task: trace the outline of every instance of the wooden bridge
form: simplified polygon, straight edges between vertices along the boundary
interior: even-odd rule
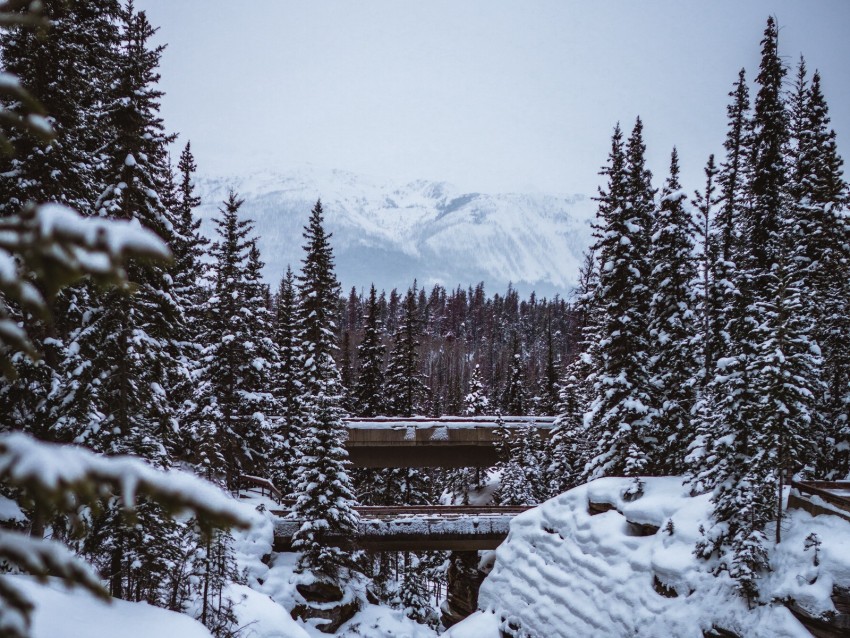
[[[339,545],[355,546],[372,551],[421,551],[432,550],[455,551],[472,551],[494,549],[507,537],[510,522],[514,516],[531,508],[526,506],[505,507],[451,506],[360,506],[356,508],[360,516],[356,538],[334,539]],[[274,546],[275,551],[292,551],[292,535],[300,528],[302,521],[289,517],[290,511],[280,510],[271,512],[279,517],[275,521]]]
[[[497,422],[497,417],[465,417],[447,416],[438,418],[416,417],[407,418],[385,417],[344,419],[349,432],[346,447],[352,464],[356,467],[386,468],[417,467],[490,467],[498,461],[495,445]],[[504,427],[515,429],[530,426],[536,428],[541,435],[548,438],[554,426],[554,417],[522,416],[502,416]]]

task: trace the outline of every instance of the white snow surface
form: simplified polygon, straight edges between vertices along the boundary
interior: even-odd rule
[[[316,200],[321,197],[327,228],[331,231],[338,276],[344,286],[368,287],[372,281],[380,289],[406,289],[416,277],[421,285],[440,283],[448,287],[473,285],[484,280],[490,292],[502,292],[510,281],[523,293],[535,288],[540,295],[565,294],[576,282],[582,254],[591,241],[590,222],[595,212],[594,202],[588,197],[513,193],[465,193],[448,183],[423,180],[406,183],[310,166],[287,170],[259,172],[237,177],[199,177],[197,184],[202,203],[200,210],[205,235],[214,236],[212,218],[232,187],[245,202],[241,210],[243,218],[253,219],[265,265],[264,276],[275,287],[289,264],[297,271],[302,258],[302,229]]]
[[[35,607],[33,615],[32,638],[152,638],[211,638],[209,631],[200,623],[186,615],[143,604],[114,599],[109,603],[98,599],[82,589],[68,589],[52,578],[47,584],[41,584],[29,576],[0,576],[0,577],[25,594]]]
[[[783,605],[777,602],[748,609],[746,603],[733,592],[733,583],[725,573],[716,578],[711,572],[717,562],[698,559],[692,553],[702,525],[708,523],[710,496],[689,497],[679,477],[645,479],[644,495],[628,503],[622,496],[632,483],[632,479],[606,478],[575,488],[513,519],[508,539],[497,549],[494,568],[481,587],[478,606],[483,610],[450,630],[446,635],[452,638],[499,638],[498,626],[519,627],[521,636],[572,637],[668,636],[702,638],[703,631],[715,626],[752,638],[806,637],[811,636]],[[835,610],[830,597],[833,583],[850,584],[850,523],[836,516],[812,516],[800,510],[790,510],[783,524],[782,542],[769,550],[772,571],[759,582],[764,601],[791,599],[814,614]],[[812,550],[804,550],[805,539],[813,531],[821,539],[820,564],[815,567]],[[612,504],[616,509],[591,516],[587,502]],[[641,537],[630,523],[659,526],[659,531]],[[678,594],[669,598],[657,593],[652,584],[655,578]],[[667,523],[672,520],[672,535]]]
[[[312,624],[293,620],[289,614],[297,604],[305,602],[296,589],[297,584],[311,581],[310,574],[296,574],[297,553],[277,553],[272,551],[275,516],[267,510],[279,507],[265,497],[247,492],[248,498],[241,501],[244,508],[259,504],[263,521],[246,531],[234,532],[234,546],[238,566],[247,576],[248,586],[232,586],[229,595],[237,602],[236,611],[241,625],[246,626],[242,638],[321,638],[328,635],[322,633]],[[407,618],[399,610],[364,603],[362,609],[333,635],[343,638],[436,638],[434,631]],[[362,593],[348,591],[345,596],[358,595]]]

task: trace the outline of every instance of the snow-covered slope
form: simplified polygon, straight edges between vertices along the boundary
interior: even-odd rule
[[[241,211],[255,222],[268,281],[275,286],[289,262],[297,270],[302,256],[302,228],[315,201],[321,196],[329,230],[334,233],[333,243],[339,276],[344,286],[368,287],[371,282],[384,289],[405,288],[417,277],[420,284],[469,285],[483,280],[490,292],[502,291],[510,281],[523,292],[535,289],[540,294],[566,293],[576,280],[582,252],[590,242],[590,223],[594,210],[593,201],[583,196],[564,197],[535,194],[497,194],[465,193],[444,182],[419,181],[404,183],[367,177],[337,170],[304,169],[258,173],[237,177],[199,177],[197,184],[203,203],[200,209],[205,235],[213,235],[211,218],[231,187],[245,202]]]
[[[725,635],[719,629],[749,638],[807,637],[811,636],[781,602],[748,609],[744,600],[735,595],[728,575],[712,576],[716,564],[695,558],[692,551],[709,514],[709,496],[688,497],[678,478],[648,478],[643,496],[629,503],[621,497],[631,481],[608,477],[574,489],[514,519],[508,539],[496,550],[495,566],[480,589],[478,613],[453,628],[446,637],[499,638],[498,626],[510,627],[520,636],[619,638],[625,636],[701,638],[705,635]],[[772,572],[759,584],[765,601],[793,600],[813,616],[836,611],[830,597],[835,582],[845,587],[850,580],[850,523],[833,515],[813,517],[800,510],[791,510],[783,525],[783,541],[770,550]],[[813,550],[804,550],[806,536],[815,532],[821,541],[819,565],[815,565]],[[592,514],[588,502],[613,506],[608,512]]]

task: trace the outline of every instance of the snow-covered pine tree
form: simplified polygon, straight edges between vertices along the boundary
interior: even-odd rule
[[[385,390],[387,414],[398,416],[412,416],[422,411],[428,390],[419,371],[419,337],[421,330],[417,309],[415,287],[409,288],[403,302],[401,318],[394,336],[393,348],[390,354],[386,375]]]
[[[507,427],[499,413],[497,417],[496,431],[497,447],[500,459],[497,466],[500,476],[500,485],[493,499],[500,505],[529,505],[539,502],[544,481],[540,471],[544,468],[543,455],[543,444],[538,431],[534,426],[515,428]]]
[[[37,97],[47,115],[42,119],[29,100],[4,97],[4,138],[0,144],[0,218],[18,214],[25,204],[63,203],[89,216],[102,187],[97,175],[99,152],[106,142],[107,130],[100,120],[103,97],[110,83],[118,41],[117,0],[68,2],[49,0],[37,6],[49,29],[34,29],[25,22],[30,4],[5,5],[3,9],[14,10],[18,23],[4,31],[0,44],[3,72],[19,79],[21,89]],[[68,333],[80,320],[88,304],[86,286],[81,284],[46,299],[55,319],[51,323],[12,304],[16,317],[43,358],[37,362],[20,354],[13,359],[17,377],[0,384],[0,409],[6,426],[27,430],[42,438],[54,439],[57,433],[50,431],[57,417],[49,409],[48,391],[61,383],[62,360],[71,355],[64,350]],[[21,126],[10,126],[12,119],[20,117]],[[49,292],[41,280],[42,293]]]
[[[651,264],[650,283],[652,294],[649,309],[650,356],[649,363],[650,380],[648,388],[651,399],[651,425],[658,447],[653,453],[652,472],[670,475],[680,474],[683,470],[685,453],[693,436],[691,418],[698,367],[697,354],[695,350],[696,322],[693,286],[698,276],[693,254],[691,219],[683,204],[686,197],[679,181],[678,155],[675,147],[671,155],[670,172],[662,190],[660,206],[654,221],[649,260]]]
[[[212,246],[214,289],[204,308],[205,328],[201,338],[203,349],[193,410],[189,416],[198,450],[205,456],[198,461],[209,466],[211,473],[233,490],[241,473],[262,473],[267,453],[267,417],[276,412],[270,386],[276,373],[276,350],[271,338],[270,314],[266,305],[267,293],[259,279],[260,264],[255,242],[250,236],[252,229],[251,221],[238,219],[242,202],[232,190],[220,211],[221,218],[215,220],[219,239]]]
[[[187,300],[186,317],[190,335],[195,340],[200,333],[202,320],[201,309],[205,294],[201,283],[207,267],[201,258],[208,252],[209,240],[200,233],[201,219],[194,215],[194,211],[201,203],[201,199],[195,193],[194,175],[198,169],[188,141],[180,154],[177,167],[178,179],[176,184],[174,224],[174,239],[171,246],[174,254],[173,271],[175,293]]]
[[[428,390],[419,368],[419,353],[422,325],[417,299],[416,283],[409,288],[402,303],[402,311],[394,336],[394,341],[385,376],[385,409],[387,415],[409,417],[424,412]],[[434,486],[425,473],[417,468],[396,468],[380,471],[383,491],[381,498],[383,504],[426,504],[432,502]]]
[[[279,364],[276,386],[274,391],[278,410],[278,418],[273,428],[270,465],[272,479],[283,494],[292,495],[295,489],[294,474],[297,463],[297,455],[296,426],[298,414],[298,402],[301,392],[301,379],[300,350],[298,346],[297,301],[294,276],[289,265],[281,281],[275,303],[275,315],[274,338],[276,342]]]
[[[444,482],[446,491],[451,495],[453,504],[469,504],[469,492],[477,486],[482,478],[480,468],[462,467],[448,470],[444,474]],[[463,402],[463,413],[467,416],[482,416],[488,413],[490,405],[480,369],[480,365],[476,364],[471,375],[467,392]]]
[[[2,71],[18,76],[22,86],[37,97],[48,114],[47,121],[54,132],[46,147],[34,133],[18,129],[9,130],[8,144],[15,147],[14,157],[0,154],[0,215],[14,214],[28,201],[43,203],[49,201],[65,203],[89,215],[100,191],[97,177],[98,151],[108,139],[101,119],[103,102],[116,67],[119,37],[118,22],[120,7],[117,0],[80,0],[71,4],[60,0],[46,0],[41,3],[41,12],[49,22],[49,29],[43,32],[22,25],[5,32],[2,42]],[[20,113],[28,107],[21,100],[8,105],[12,113]]]
[[[551,324],[551,319],[547,323],[547,337],[546,362],[542,377],[540,378],[538,395],[539,399],[537,403],[536,413],[540,415],[552,416],[556,415],[560,401],[559,373],[556,365],[552,331]]]
[[[819,384],[819,350],[811,337],[810,318],[800,311],[800,263],[796,255],[800,229],[790,193],[788,161],[789,124],[781,87],[786,70],[778,54],[778,28],[773,18],[769,18],[762,42],[762,57],[757,81],[759,88],[754,106],[749,154],[748,206],[743,207],[739,230],[741,237],[733,257],[737,267],[734,282],[737,295],[726,326],[730,345],[726,356],[718,359],[718,374],[714,382],[715,426],[707,466],[708,484],[713,487],[714,525],[698,548],[705,553],[728,547],[728,568],[741,593],[750,600],[758,597],[758,578],[767,567],[764,528],[782,512],[776,505],[784,473],[811,464],[810,448],[799,435],[811,424],[810,402]]]
[[[595,309],[596,291],[598,284],[598,270],[593,251],[587,251],[579,275],[579,284],[574,294],[573,310],[576,318],[576,338],[578,342],[578,354],[566,369],[564,378],[560,385],[559,402],[553,430],[547,443],[548,477],[548,496],[554,496],[575,486],[580,481],[585,463],[589,460],[590,449],[585,420],[585,414],[589,405],[594,356],[597,340],[595,328],[598,317]]]
[[[842,478],[850,474],[850,431],[848,424],[850,365],[850,345],[846,337],[850,332],[850,232],[847,215],[848,189],[842,174],[842,160],[837,151],[835,132],[829,128],[828,108],[822,92],[820,74],[815,72],[809,86],[806,82],[805,65],[801,58],[791,105],[790,191],[799,228],[797,238],[803,248],[797,255],[803,267],[801,286],[807,297],[805,308],[814,321],[814,337],[821,348],[823,357],[823,392],[817,397],[816,410],[824,430],[820,440],[816,471],[819,476]]]
[[[168,467],[182,446],[175,398],[179,387],[186,384],[188,371],[182,349],[185,332],[184,310],[173,288],[169,269],[160,264],[138,262],[129,264],[126,271],[136,291],[131,295],[119,290],[91,290],[82,325],[72,333],[63,368],[63,381],[55,386],[52,398],[57,438],[74,440],[107,454],[132,454],[160,467]],[[154,30],[144,15],[129,4],[121,12],[121,47],[115,54],[114,78],[102,95],[104,110],[100,124],[107,139],[100,151],[103,160],[98,166],[98,178],[106,187],[96,203],[96,215],[127,220],[153,231],[170,244],[173,238],[174,214],[166,207],[169,170],[166,147],[172,136],[166,135],[158,111],[161,94],[156,87],[157,69],[162,48],[149,46]],[[80,547],[108,578],[112,595],[164,605],[167,594],[163,586],[181,543],[179,527],[157,503],[139,502],[136,526],[126,530],[114,498],[91,523],[92,532]]]
[[[398,605],[405,615],[418,623],[427,625],[435,629],[440,623],[435,609],[430,599],[423,567],[416,555],[410,555],[404,570],[398,593]]]
[[[695,191],[691,203],[693,207],[692,227],[697,238],[696,258],[697,278],[694,286],[695,290],[696,332],[694,348],[698,361],[696,396],[697,400],[700,391],[707,383],[716,362],[718,337],[715,333],[716,316],[712,298],[712,294],[715,284],[715,265],[718,253],[718,243],[714,226],[716,205],[720,202],[720,197],[717,193],[717,179],[718,171],[714,154],[710,154],[704,170],[705,184],[703,191]]]
[[[504,412],[511,415],[524,415],[528,408],[528,400],[525,385],[522,355],[521,356],[518,336],[514,334],[513,343],[507,382],[502,393],[502,398],[501,405]]]
[[[384,366],[385,348],[382,341],[382,333],[376,289],[372,284],[366,307],[363,337],[358,347],[359,372],[354,394],[356,414],[363,417],[370,417],[379,415],[383,412],[384,400]]]
[[[749,91],[745,77],[745,70],[741,69],[729,95],[731,99],[727,109],[728,127],[724,146],[726,154],[718,175],[720,194],[719,208],[713,223],[714,248],[710,286],[705,304],[705,311],[709,318],[706,348],[713,355],[694,409],[695,436],[686,459],[688,481],[693,493],[703,493],[713,489],[725,476],[731,453],[725,447],[730,441],[729,435],[738,417],[738,399],[750,392],[737,359],[739,352],[733,351],[732,335],[742,329],[740,320],[730,324],[732,317],[742,317],[745,302],[736,287],[739,277],[736,260],[743,266],[747,250],[740,236],[748,200],[747,189],[752,125],[750,115]]]
[[[300,399],[299,464],[296,473],[297,481],[295,515],[304,522],[293,538],[293,547],[300,552],[298,563],[299,570],[312,572],[317,579],[343,585],[358,571],[359,555],[341,547],[341,542],[355,535],[358,518],[354,508],[355,499],[348,471],[350,463],[344,446],[347,435],[340,406],[342,392],[339,374],[334,358],[337,331],[335,319],[339,294],[339,285],[336,279],[330,237],[324,230],[322,204],[317,200],[304,233],[306,252],[299,281],[299,320],[303,391]]]
[[[648,337],[646,323],[647,290],[645,258],[651,219],[651,190],[648,171],[645,166],[641,123],[638,119],[628,145],[628,158],[625,152],[619,125],[615,128],[608,165],[601,170],[608,180],[607,191],[600,188],[594,250],[599,262],[599,278],[594,303],[599,318],[595,326],[597,338],[592,383],[588,438],[594,446],[584,472],[586,480],[607,475],[640,476],[648,471],[653,463],[649,453],[658,443],[647,429],[649,405],[648,386]]]
[[[486,414],[489,409],[489,401],[482,377],[480,365],[476,364],[471,375],[469,383],[468,391],[464,399],[464,414],[468,416],[478,416]]]

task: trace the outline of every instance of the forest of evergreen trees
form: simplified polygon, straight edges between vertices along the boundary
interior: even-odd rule
[[[728,552],[726,567],[746,597],[757,599],[769,524],[781,516],[781,487],[792,476],[843,478],[850,474],[850,233],[846,213],[848,192],[818,73],[809,74],[801,58],[792,79],[777,49],[777,25],[768,20],[753,101],[743,69],[732,88],[723,158],[707,160],[704,185],[690,197],[680,183],[676,150],[660,191],[646,165],[642,122],[638,119],[628,137],[616,126],[598,200],[596,232],[575,292],[566,299],[524,299],[514,290],[488,296],[483,285],[461,287],[342,293],[334,269],[332,237],[325,231],[321,201],[304,214],[304,260],[272,291],[262,278],[263,258],[237,192],[221,204],[213,238],[201,236],[193,178],[197,168],[188,142],[175,163],[168,153],[175,139],[159,116],[158,64],[163,49],[150,44],[155,30],[143,12],[114,0],[44,1],[48,33],[17,25],[2,36],[2,67],[45,107],[54,136],[46,142],[30,127],[4,126],[10,153],[0,157],[0,219],[12,219],[30,203],[60,202],[88,218],[126,220],[152,231],[171,248],[172,260],[131,259],[120,271],[131,284],[113,287],[92,276],[59,291],[45,276],[29,278],[47,300],[49,313],[37,312],[4,287],[0,308],[33,343],[32,350],[0,333],[10,369],[0,384],[0,430],[24,432],[41,441],[77,445],[107,456],[132,455],[159,469],[181,467],[232,490],[242,474],[269,476],[294,502],[295,513],[306,522],[294,539],[301,569],[338,584],[370,576],[417,618],[428,621],[425,582],[438,579],[443,556],[409,557],[403,569],[333,545],[327,538],[353,535],[356,504],[462,502],[483,475],[470,469],[350,471],[346,460],[344,415],[557,414],[555,431],[548,441],[531,428],[511,433],[502,428],[499,504],[534,504],[588,480],[607,475],[634,476],[633,493],[641,492],[640,476],[682,474],[694,493],[714,492],[715,523],[695,550],[703,556]],[[240,580],[229,549],[230,535],[188,519],[176,520],[157,498],[140,497],[130,528],[118,499],[107,497],[72,512],[21,496],[20,487],[3,482],[3,494],[21,502],[28,519],[16,528],[62,540],[93,565],[113,596],[193,613],[219,636],[229,635],[235,619],[218,594],[226,583]],[[3,95],[4,114],[25,119],[33,106],[14,94]]]

